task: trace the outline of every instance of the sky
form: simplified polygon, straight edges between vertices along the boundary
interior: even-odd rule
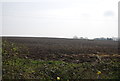
[[[76,36],[81,37],[95,38],[102,37],[117,37],[118,35],[118,1],[120,0],[41,0],[37,1],[31,0],[31,2],[18,1],[18,2],[12,1],[14,2],[1,2],[0,5],[1,6],[0,13],[0,17],[2,17],[2,20],[0,20],[0,23],[2,23],[2,35],[11,36],[31,36],[50,37],[70,38],[71,38],[76,35]]]

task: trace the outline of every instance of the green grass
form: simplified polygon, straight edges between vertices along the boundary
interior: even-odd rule
[[[22,49],[27,49],[25,48],[10,42],[5,41],[4,43],[3,41],[3,48],[2,52],[3,60],[3,79],[40,79],[50,81],[56,81],[58,76],[59,78],[60,76],[60,80],[64,80],[79,79],[120,79],[120,63],[118,59],[109,59],[107,62],[106,60],[98,62],[99,63],[94,64],[89,62],[79,63],[69,63],[62,61],[56,61],[50,60],[46,61],[44,60],[40,60],[26,59],[21,57],[20,55],[22,55]],[[97,72],[99,71],[102,73],[98,75]],[[26,55],[29,53],[27,52],[26,51],[24,55]]]
[[[120,72],[117,71],[119,71],[120,63],[115,62],[112,64],[106,65],[105,67],[101,65],[105,65],[106,63],[99,64],[95,66],[93,66],[89,63],[79,63],[81,64],[68,63],[61,61],[36,61],[29,59],[12,58],[12,60],[8,61],[4,61],[3,65],[4,71],[3,70],[4,75],[3,73],[3,78],[12,79],[16,79],[20,78],[25,79],[56,79],[56,77],[61,77],[61,79],[97,79],[97,76],[99,75],[96,74],[98,70],[102,72],[100,75],[100,79],[119,79],[119,74]],[[105,69],[107,70],[104,70]]]

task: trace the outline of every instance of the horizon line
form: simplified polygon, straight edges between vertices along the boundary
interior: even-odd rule
[[[61,38],[74,39],[74,36],[75,36],[79,39],[82,38],[76,35],[73,36],[73,37],[65,37],[53,36],[41,36],[29,35],[0,35],[0,37],[37,37],[50,38]],[[94,38],[83,37],[84,40],[86,38],[89,39],[102,38],[118,38],[120,37],[113,36],[111,37],[92,37]]]

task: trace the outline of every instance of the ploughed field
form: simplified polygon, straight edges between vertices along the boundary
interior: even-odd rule
[[[118,43],[117,41],[105,40],[95,40],[75,39],[71,39],[57,38],[27,37],[2,37],[2,41],[3,41],[2,45],[3,71],[3,79],[47,79],[52,81],[53,80],[64,80],[64,79],[72,81],[72,79],[120,79],[120,75],[119,77],[120,71],[120,65],[119,61],[120,57],[119,52]]]

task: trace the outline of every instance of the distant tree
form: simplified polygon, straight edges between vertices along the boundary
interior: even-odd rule
[[[77,39],[79,38],[75,35],[74,37],[73,35],[73,39]]]
[[[107,40],[114,40],[111,38],[107,38]]]
[[[106,38],[102,37],[100,38],[94,38],[94,40],[106,40]]]
[[[118,37],[112,37],[113,41],[118,41]]]
[[[80,39],[85,39],[82,37],[80,37]]]
[[[80,37],[80,39],[88,40],[88,38],[86,37]]]
[[[88,39],[86,36],[85,39]]]

